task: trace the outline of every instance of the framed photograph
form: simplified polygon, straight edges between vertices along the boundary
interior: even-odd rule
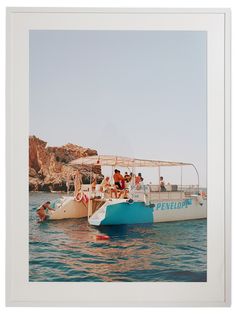
[[[230,244],[231,238],[230,195],[230,9],[110,9],[50,8],[7,8],[7,219],[6,302],[8,306],[230,306]]]

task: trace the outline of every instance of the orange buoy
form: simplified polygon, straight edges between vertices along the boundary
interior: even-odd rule
[[[111,238],[107,235],[96,235],[96,239],[99,240],[107,240]]]

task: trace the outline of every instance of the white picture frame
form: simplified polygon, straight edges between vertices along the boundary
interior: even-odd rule
[[[230,9],[106,9],[54,8],[7,8],[7,73],[6,77],[7,87],[6,93],[7,131],[7,204],[6,275],[6,305],[11,306],[229,306],[231,290],[231,221],[230,134]],[[199,283],[156,282],[148,283],[85,283],[74,282],[58,283],[28,282],[28,162],[29,90],[28,37],[31,29],[77,29],[168,30],[202,30],[207,32],[207,63],[208,161],[207,165],[208,189],[208,224],[207,228],[208,240],[207,282]]]

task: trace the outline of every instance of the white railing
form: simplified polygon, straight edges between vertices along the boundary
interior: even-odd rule
[[[186,195],[197,194],[199,191],[199,186],[197,185],[181,185],[183,186],[178,186],[178,191],[183,191]]]

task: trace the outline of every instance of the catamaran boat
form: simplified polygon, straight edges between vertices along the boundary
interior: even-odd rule
[[[114,196],[108,188],[103,194],[97,185],[98,190],[94,190],[91,184],[87,185],[77,184],[74,196],[66,196],[52,203],[55,210],[49,214],[49,219],[53,220],[69,218],[80,218],[87,217],[90,224],[94,226],[147,223],[167,222],[176,221],[198,219],[203,219],[207,217],[207,201],[205,192],[199,190],[199,175],[196,167],[191,163],[136,159],[124,157],[102,155],[79,158],[71,162],[72,166],[76,167],[84,165],[93,167],[94,166],[111,166],[112,174],[116,167],[128,168],[134,174],[138,168],[149,168],[158,169],[158,184],[137,185],[131,182],[124,193],[120,193],[120,196]],[[181,171],[180,185],[166,185],[164,191],[161,187],[159,182],[161,167],[180,167]],[[197,185],[186,186],[182,185],[182,168],[188,166],[193,167],[196,173],[197,181]]]

